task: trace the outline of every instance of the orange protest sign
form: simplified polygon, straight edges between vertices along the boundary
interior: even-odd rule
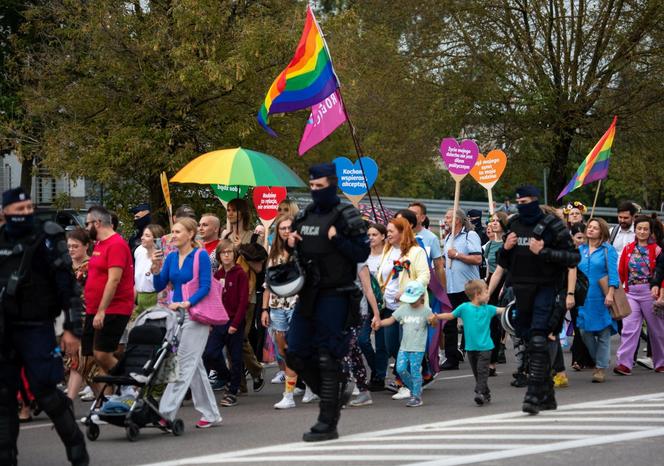
[[[507,158],[504,152],[498,149],[494,149],[485,156],[479,154],[476,162],[470,172],[471,175],[477,182],[488,190],[492,189],[503,173],[506,167]]]

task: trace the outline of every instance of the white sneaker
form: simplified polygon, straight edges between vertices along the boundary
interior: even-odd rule
[[[636,361],[637,364],[645,368],[650,370],[654,370],[654,366],[652,358],[646,357],[642,357],[644,358],[638,358]]]
[[[86,395],[93,394],[93,391],[90,386],[86,386],[77,394],[81,397],[82,397]]]
[[[356,384],[355,386],[352,393],[353,396],[358,396],[360,393],[360,391]]]
[[[295,408],[296,404],[294,400],[293,393],[283,393],[283,397],[282,400],[275,404],[274,403],[274,408],[277,409],[286,409]]]
[[[295,396],[301,396],[305,393],[305,389],[302,389],[298,387],[296,387],[293,392]]]
[[[271,384],[281,384],[285,382],[285,375],[284,371],[278,371],[275,375],[271,381]]]
[[[319,400],[321,399],[317,396],[319,395],[314,394],[308,386],[306,386],[306,389],[304,395],[302,399],[302,403],[311,403]]]
[[[93,414],[90,418],[91,422],[98,425],[104,425],[109,424],[105,421],[101,420],[97,414]],[[81,424],[86,422],[87,416],[85,416],[80,419]]]
[[[90,402],[95,400],[97,398],[96,397],[92,389],[90,387],[89,391],[85,391],[87,392],[80,396],[80,400],[84,402]]]
[[[397,393],[392,396],[393,401],[394,400],[398,400],[407,399],[411,397],[411,393],[410,391],[407,387],[403,386],[402,386]]]

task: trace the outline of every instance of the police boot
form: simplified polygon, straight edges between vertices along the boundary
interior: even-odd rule
[[[319,409],[320,409],[317,423],[307,432],[303,436],[303,440],[307,442],[312,442],[338,439],[337,425],[340,415],[340,397],[344,390],[343,384],[340,381],[341,370],[339,362],[328,353],[325,352],[320,354],[319,358],[320,378],[320,387],[319,394],[320,398]]]
[[[16,393],[3,386],[0,389],[0,465],[16,466],[17,462],[17,451],[16,442],[19,431],[19,423],[17,414]]]
[[[84,437],[76,422],[74,414],[71,400],[58,390],[53,390],[44,395],[36,397],[40,406],[47,414],[53,423],[57,432],[65,446],[68,460],[75,466],[87,466],[89,463],[89,457],[86,449]]]
[[[547,336],[538,334],[532,337],[529,343],[529,374],[527,391],[523,401],[522,410],[527,413],[534,415],[538,414],[542,408],[541,404],[545,400],[551,379],[550,370],[550,360],[548,351]]]
[[[550,378],[546,385],[549,386],[548,387],[540,404],[540,410],[557,410],[557,403],[555,397],[554,384],[552,379]]]

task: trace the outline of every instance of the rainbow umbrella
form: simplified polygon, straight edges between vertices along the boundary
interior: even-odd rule
[[[217,184],[232,186],[256,186],[305,187],[306,185],[297,174],[286,165],[274,157],[260,152],[239,147],[231,149],[217,150],[201,155],[190,162],[179,171],[170,181],[180,183]]]

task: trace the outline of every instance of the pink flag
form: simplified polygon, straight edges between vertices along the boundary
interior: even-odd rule
[[[299,147],[298,152],[300,156],[322,141],[327,137],[338,127],[346,121],[346,117],[342,100],[337,90],[322,101],[312,107],[312,111],[306,125]]]

